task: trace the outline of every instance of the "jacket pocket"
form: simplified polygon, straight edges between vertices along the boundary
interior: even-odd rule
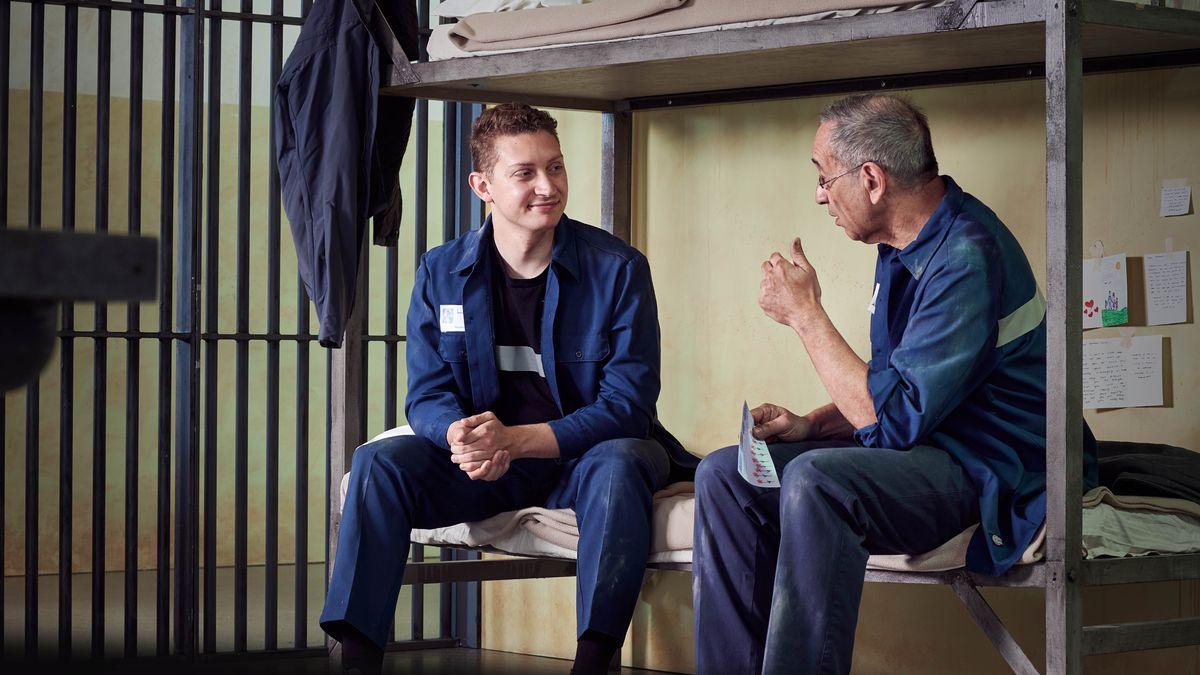
[[[439,340],[438,351],[444,361],[452,363],[465,362],[467,358],[465,333],[456,332],[454,333],[442,333]]]
[[[604,333],[585,335],[561,335],[556,338],[556,361],[562,363],[585,362],[600,362],[606,360],[609,356],[610,352],[609,333]]]

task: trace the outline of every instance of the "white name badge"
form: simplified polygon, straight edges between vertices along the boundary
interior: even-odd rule
[[[874,290],[873,294],[867,308],[870,314],[872,315],[875,313],[876,305],[880,289],[880,284],[875,282]]]
[[[463,309],[462,305],[440,305],[440,330],[443,332],[465,332],[465,325]]]

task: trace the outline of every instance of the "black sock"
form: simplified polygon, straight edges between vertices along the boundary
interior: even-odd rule
[[[343,660],[342,667],[345,671],[356,667],[366,675],[377,675],[381,672],[384,652],[379,646],[359,631],[346,623],[341,631],[340,641],[342,645]]]
[[[607,672],[614,655],[620,647],[620,640],[592,630],[588,630],[579,638],[574,662],[570,675],[603,675]]]

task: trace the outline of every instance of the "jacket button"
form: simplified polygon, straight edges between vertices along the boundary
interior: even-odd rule
[[[997,546],[1003,546],[1004,543],[1002,538],[997,534],[992,534],[991,539],[992,543]]]
[[[583,355],[581,351],[577,350],[575,353],[575,357],[578,359],[581,359]]]

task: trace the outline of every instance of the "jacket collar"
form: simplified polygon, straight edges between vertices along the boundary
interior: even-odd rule
[[[579,261],[572,221],[564,215],[555,228],[551,262],[556,267],[568,273],[575,279],[579,279]],[[457,263],[453,269],[456,274],[473,270],[487,253],[485,245],[492,240],[492,220],[490,214],[480,229],[469,232],[460,238],[461,248]]]
[[[933,256],[940,247],[962,207],[964,197],[964,193],[950,176],[942,176],[945,183],[945,192],[943,198],[918,235],[909,245],[897,251],[896,255],[914,278],[919,280]]]

